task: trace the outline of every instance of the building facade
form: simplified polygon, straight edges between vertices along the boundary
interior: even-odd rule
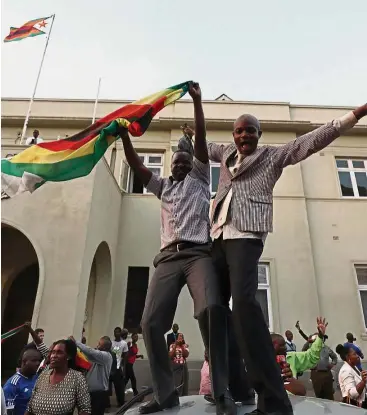
[[[125,162],[121,142],[116,142],[91,174],[84,178],[62,183],[48,183],[32,194],[25,194],[2,201],[2,316],[3,332],[31,319],[33,325],[45,329],[47,342],[70,335],[80,337],[84,326],[88,343],[94,345],[101,335],[112,335],[115,325],[138,331],[148,283],[154,271],[152,261],[160,246],[160,205],[158,200],[144,189]],[[271,331],[283,333],[299,320],[304,331],[314,333],[316,316],[323,315],[329,320],[328,334],[331,347],[344,341],[346,332],[353,332],[363,349],[367,349],[367,120],[363,119],[348,135],[338,138],[332,145],[298,165],[286,168],[274,191],[274,232],[268,236],[259,269],[259,299]],[[250,102],[234,102],[224,95],[217,100],[204,102],[208,140],[223,144],[231,142],[232,122],[243,113],[252,113],[261,121],[263,132],[260,144],[281,145],[351,110],[342,108],[291,105],[286,103]],[[134,144],[145,163],[152,171],[167,176],[170,172],[170,159],[181,135],[180,125],[193,122],[192,102],[183,100],[165,108],[154,120],[144,137],[134,139]],[[94,102],[78,100],[35,100],[27,134],[37,127],[43,140],[60,139],[80,131],[91,123]],[[26,99],[2,99],[2,157],[8,157],[25,149],[19,138],[28,104]],[[188,290],[184,288],[180,298],[175,319],[190,346],[190,360],[202,361],[203,349]],[[100,100],[96,116],[102,117],[126,103]],[[214,196],[218,183],[219,165],[211,164],[211,190]],[[303,340],[295,333],[295,343],[301,348]],[[15,352],[14,343],[8,353]],[[19,347],[24,339],[18,337]]]

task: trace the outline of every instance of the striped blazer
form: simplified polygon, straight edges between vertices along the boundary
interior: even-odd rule
[[[227,145],[220,145],[213,143],[208,143],[209,160],[221,163],[218,190],[212,206],[211,222],[216,221],[221,203],[232,187],[233,191],[231,206],[232,223],[241,232],[272,232],[273,212],[273,189],[282,172],[284,167],[298,163],[313,154],[323,149],[341,135],[337,120],[316,129],[282,146],[259,146],[254,153],[244,158],[237,172],[232,176],[229,170],[229,162],[236,156],[237,150],[235,143]]]

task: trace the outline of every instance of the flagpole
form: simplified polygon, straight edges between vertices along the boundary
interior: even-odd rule
[[[97,108],[99,96],[101,82],[101,78],[99,78],[98,86],[97,90],[97,94],[94,107],[92,122],[93,125],[95,121]]]
[[[49,42],[50,37],[55,17],[55,14],[52,15],[52,20],[50,28],[42,57],[34,89],[33,94],[30,101],[26,117],[23,128],[20,144],[23,144],[31,112],[31,110],[34,99],[36,93],[39,80],[43,65],[44,60]]]

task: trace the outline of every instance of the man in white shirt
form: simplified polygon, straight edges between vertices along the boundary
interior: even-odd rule
[[[119,406],[123,405],[125,401],[125,383],[124,379],[126,359],[127,358],[128,348],[127,342],[123,339],[122,334],[123,336],[122,330],[119,326],[114,329],[114,338],[115,338],[112,342],[112,347],[111,351],[116,354],[117,364],[117,369],[115,373],[111,373],[110,380],[110,396],[112,392],[112,383],[114,386],[116,396]]]
[[[41,143],[44,141],[40,136],[39,138],[39,130],[35,129],[32,137],[27,138],[26,143],[26,145],[33,145]]]

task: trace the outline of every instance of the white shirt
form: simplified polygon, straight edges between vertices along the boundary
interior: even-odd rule
[[[123,340],[117,341],[113,340],[112,343],[112,351],[116,354],[117,362],[117,369],[119,369],[121,364],[121,358],[123,353],[127,353],[128,351],[128,347],[127,342]]]
[[[348,397],[351,399],[358,401],[358,403],[362,403],[365,399],[366,391],[366,387],[360,395],[355,387],[362,381],[362,377],[358,369],[353,369],[346,361],[341,368],[339,372],[338,378],[340,386],[342,397]]]
[[[32,135],[30,138],[29,136],[26,140],[26,145],[31,145],[32,141],[33,140],[35,139],[37,144],[40,143],[42,143],[44,141],[39,135],[36,140]]]
[[[286,341],[286,346],[287,352],[296,352],[296,345],[294,343],[287,340]]]

